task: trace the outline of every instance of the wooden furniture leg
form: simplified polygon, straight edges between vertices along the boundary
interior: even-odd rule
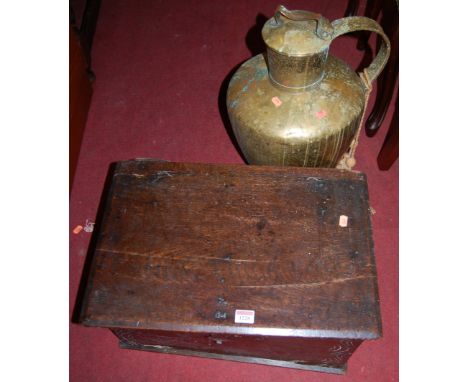
[[[88,75],[92,81],[94,78],[94,74],[91,70],[91,50],[98,18],[101,0],[87,0],[79,32],[80,33],[81,43],[86,56],[87,64]]]
[[[365,12],[365,16],[374,20],[378,20],[377,19],[379,15],[382,10],[384,0],[368,0],[366,6]],[[365,50],[368,46],[368,41],[370,36],[370,32],[361,32],[358,40],[357,47],[358,50]]]
[[[366,132],[369,137],[374,136],[380,127],[384,119],[392,98],[398,76],[399,68],[398,46],[399,36],[399,27],[397,23],[394,27],[390,37],[392,48],[389,60],[381,76],[376,100],[373,109],[366,122]]]
[[[349,0],[347,8],[345,12],[345,17],[356,16],[359,8],[359,0]]]
[[[70,6],[69,51],[69,192],[71,192],[72,187],[79,156],[80,150],[93,90],[92,81],[96,78],[91,70],[91,48],[96,27],[101,0],[87,0],[80,28],[76,27],[76,19],[72,8]]]
[[[70,25],[69,32],[69,191],[71,192],[72,186],[77,165],[89,107],[91,100],[93,89],[87,73],[87,64],[84,52],[81,45],[79,36],[74,28]]]
[[[377,159],[378,165],[380,170],[388,170],[399,156],[399,116],[398,97],[397,97],[394,114],[393,115],[392,120],[383,145]]]

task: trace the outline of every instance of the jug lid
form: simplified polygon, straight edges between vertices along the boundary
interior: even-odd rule
[[[332,37],[333,30],[330,21],[318,14],[306,11],[297,10],[289,11],[285,6],[280,5],[275,12],[275,16],[267,21],[262,30],[262,37],[268,47],[278,52],[290,55],[294,55],[298,56],[314,54],[323,51],[329,47]]]

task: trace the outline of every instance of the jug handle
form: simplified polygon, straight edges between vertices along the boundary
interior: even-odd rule
[[[367,31],[374,32],[380,35],[383,41],[377,54],[369,66],[363,71],[367,72],[367,76],[370,82],[372,82],[376,79],[383,69],[389,58],[391,48],[389,40],[382,28],[377,22],[369,18],[360,16],[353,16],[351,17],[347,17],[335,20],[331,24],[333,28],[333,34],[332,39],[347,33],[358,31]]]
[[[338,19],[330,23],[327,19],[323,18],[321,14],[300,10],[289,10],[281,4],[276,9],[274,18],[277,24],[281,23],[281,16],[296,21],[314,20],[317,22],[316,35],[323,40],[332,40],[341,35],[357,31],[368,31],[377,33],[382,37],[383,41],[377,54],[372,62],[364,71],[369,82],[373,82],[381,72],[388,60],[390,53],[390,41],[379,24],[375,21],[369,18],[360,16],[355,16]]]

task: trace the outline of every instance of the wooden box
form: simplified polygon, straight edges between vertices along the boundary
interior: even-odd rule
[[[381,327],[366,179],[364,174],[333,169],[172,163],[153,160],[136,160],[117,163],[106,201],[82,306],[80,320],[84,325],[110,328],[120,340],[120,346],[124,348],[225,359],[312,370],[341,373],[345,370],[347,360],[363,340],[381,337]]]

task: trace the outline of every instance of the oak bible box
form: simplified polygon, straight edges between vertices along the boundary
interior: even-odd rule
[[[132,160],[118,163],[115,167],[104,208],[81,310],[80,320],[84,325],[110,328],[119,339],[122,348],[199,356],[337,373],[345,371],[347,360],[364,340],[381,337],[380,315],[366,179],[364,174],[333,169],[172,163],[153,160]]]

